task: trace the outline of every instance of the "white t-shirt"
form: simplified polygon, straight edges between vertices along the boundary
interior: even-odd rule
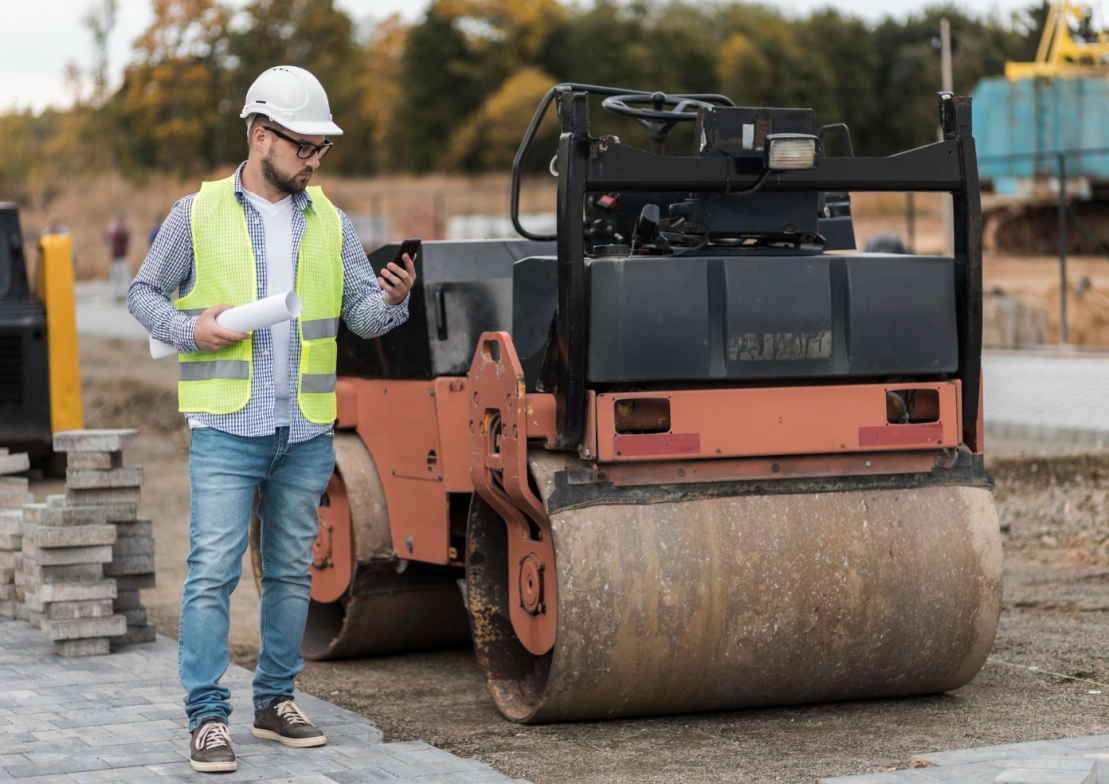
[[[268,296],[294,289],[292,220],[293,216],[293,201],[291,195],[275,203],[244,189],[244,195],[261,215],[265,249],[265,261]],[[275,398],[274,421],[276,427],[290,426],[289,362],[290,350],[291,322],[285,321],[270,327],[273,343],[274,385]]]

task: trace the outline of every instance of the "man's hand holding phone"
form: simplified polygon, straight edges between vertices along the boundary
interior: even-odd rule
[[[406,239],[401,244],[393,260],[388,263],[382,270],[377,280],[384,293],[384,298],[387,304],[394,306],[401,304],[407,296],[417,278],[413,262],[418,254],[421,243],[420,239]]]

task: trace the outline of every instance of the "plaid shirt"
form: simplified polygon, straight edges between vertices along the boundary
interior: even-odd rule
[[[191,208],[195,195],[178,200],[169,214],[128,292],[128,307],[133,316],[157,339],[174,346],[181,354],[198,352],[193,336],[197,318],[184,315],[168,299],[177,288],[183,298],[197,283],[192,237]],[[341,316],[352,332],[364,338],[376,337],[405,322],[408,317],[408,299],[395,307],[386,303],[375,274],[348,218],[339,210],[343,229],[342,258],[345,270]],[[274,367],[271,329],[265,328],[253,332],[253,376],[250,400],[244,408],[230,414],[187,413],[190,422],[239,436],[256,437],[274,434]],[[292,322],[289,347],[290,443],[305,441],[330,430],[332,426],[310,423],[304,417],[297,402],[297,380],[301,347],[296,319]],[[234,189],[238,202],[243,208],[256,262],[258,299],[268,296],[262,216],[243,195],[241,176],[243,163],[234,175]],[[312,199],[306,191],[293,195],[293,258],[295,279],[299,247],[306,225],[303,212],[312,209]]]

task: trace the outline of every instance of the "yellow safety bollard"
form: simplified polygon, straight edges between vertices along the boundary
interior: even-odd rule
[[[35,276],[35,294],[44,304],[46,313],[51,419],[52,433],[83,429],[83,413],[75,306],[72,240],[68,235],[51,234],[41,237],[39,244],[40,253]]]

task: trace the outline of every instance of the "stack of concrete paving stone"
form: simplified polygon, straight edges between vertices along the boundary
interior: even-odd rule
[[[142,480],[142,466],[122,464],[122,450],[138,448],[139,430],[86,430],[57,433],[54,439],[55,451],[67,453],[66,503],[73,507],[97,508],[103,512],[105,523],[113,527],[117,533],[111,548],[111,558],[103,567],[104,575],[115,580],[117,589],[112,612],[126,617],[126,630],[110,639],[112,648],[130,644],[154,642],[155,626],[147,621],[146,610],[141,601],[139,590],[155,587],[154,546],[151,520],[136,518]]]
[[[114,527],[106,524],[103,511],[94,506],[74,507],[65,505],[65,496],[47,496],[47,504],[30,504],[24,507],[23,563],[24,599],[29,621],[54,642],[55,653],[62,656],[82,656],[108,654],[110,648],[109,637],[126,632],[126,618],[113,614],[114,581],[104,579],[103,565],[111,560],[111,546],[116,536]]]
[[[5,448],[0,448],[0,617],[15,618],[17,613],[16,590],[14,583],[17,553],[21,550],[22,530],[22,507],[29,499],[27,478],[5,475],[26,471],[29,467],[28,455],[24,453],[12,454]]]

